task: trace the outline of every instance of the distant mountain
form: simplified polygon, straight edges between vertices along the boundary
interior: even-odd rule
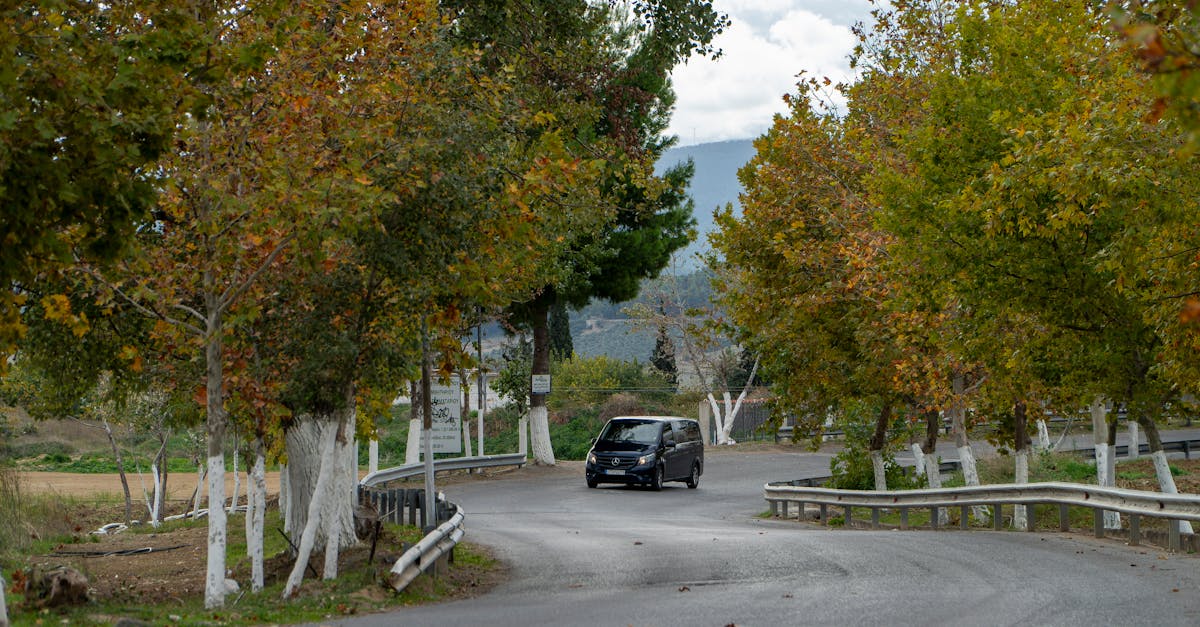
[[[739,195],[742,189],[736,172],[756,154],[751,139],[746,139],[679,147],[668,150],[659,161],[656,169],[661,172],[691,158],[695,165],[695,172],[689,190],[695,204],[694,213],[697,223],[698,236],[695,242],[676,255],[676,272],[689,273],[700,267],[695,258],[696,253],[710,250],[706,235],[714,230],[713,211],[732,203],[736,215],[740,215]]]

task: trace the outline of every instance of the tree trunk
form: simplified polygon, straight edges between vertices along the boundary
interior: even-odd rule
[[[1115,437],[1115,432],[1110,428],[1108,416],[1109,410],[1106,402],[1100,397],[1096,397],[1090,406],[1090,410],[1093,426],[1093,435],[1095,451],[1095,461],[1097,473],[1097,485],[1104,487],[1115,487],[1115,469],[1114,450],[1109,446],[1110,430]],[[1105,510],[1103,516],[1105,529],[1116,530],[1121,528],[1119,512]]]
[[[255,458],[253,466],[249,472],[248,483],[249,496],[247,505],[248,509],[246,516],[247,526],[247,552],[251,561],[251,592],[260,592],[264,585],[264,532],[266,505],[265,459],[265,446],[261,437],[256,437],[254,443]]]
[[[1161,438],[1155,422],[1147,416],[1139,415],[1136,420],[1143,428],[1145,432],[1149,450],[1155,469],[1161,492],[1168,494],[1177,494],[1178,492],[1165,452],[1162,448]],[[1180,533],[1190,534],[1194,532],[1190,521],[1180,521]]]
[[[875,491],[887,491],[886,467],[884,463],[883,452],[886,442],[887,429],[890,424],[892,411],[890,402],[885,401],[877,418],[874,431],[869,443],[869,449],[874,471]]]
[[[914,457],[914,471],[917,477],[925,476],[926,472],[925,467],[925,454],[920,443],[913,443],[911,447]]]
[[[289,462],[286,467],[289,496],[286,515],[287,527],[292,534],[301,533],[306,529],[310,508],[321,473],[324,472],[326,455],[322,453],[325,442],[331,438],[336,439],[341,422],[310,416],[301,416],[285,435],[285,439]],[[352,516],[354,495],[352,489],[346,487],[345,470],[340,470],[336,479],[332,480],[337,486],[338,493],[332,498],[329,511],[337,512],[340,507],[349,513],[349,521],[342,517],[336,519],[334,529],[337,537],[341,538],[339,549],[348,546],[346,539],[347,528],[350,539],[354,537]],[[348,444],[331,451],[328,455],[336,455],[337,468],[344,469],[348,464],[353,450]],[[315,530],[314,549],[323,550],[327,541],[327,530],[324,525]]]
[[[405,464],[414,464],[421,461],[421,454],[423,419],[421,414],[422,400],[419,386],[414,382],[410,384],[410,416],[408,434],[405,452]]]
[[[548,426],[548,411],[545,394],[534,394],[531,390],[529,415],[532,453],[534,464],[551,465],[556,463]],[[531,312],[532,316],[531,320],[533,335],[532,375],[550,375],[549,337],[547,316],[549,306],[537,301]]]
[[[373,473],[378,471],[379,467],[379,443],[377,439],[372,439],[369,441],[368,452],[368,473]]]
[[[925,411],[926,425],[926,435],[920,446],[914,445],[914,451],[919,451],[922,455],[925,474],[927,478],[928,487],[932,489],[942,488],[940,466],[940,461],[936,453],[936,448],[940,425],[940,417],[938,412],[934,410]],[[938,508],[938,526],[944,526],[949,524],[949,513],[948,508]]]
[[[1128,459],[1133,460],[1138,459],[1140,453],[1139,448],[1140,442],[1138,421],[1128,421],[1129,438]]]
[[[1027,484],[1029,479],[1029,439],[1027,431],[1027,407],[1025,401],[1017,401],[1014,406],[1014,430],[1015,484]],[[1014,528],[1021,530],[1028,529],[1027,511],[1025,505],[1015,505],[1014,510]]]
[[[353,526],[354,494],[353,469],[356,465],[353,454],[355,447],[353,437],[353,427],[355,416],[354,407],[350,404],[338,426],[335,436],[334,454],[332,459],[333,467],[328,489],[330,493],[322,501],[321,523],[326,539],[323,579],[327,580],[336,579],[338,571],[338,558],[341,547],[353,545],[357,540]]]
[[[111,428],[107,420],[102,417],[101,419],[102,425],[114,455],[124,495],[124,504],[125,524],[128,526],[132,525],[132,504],[131,493],[124,465],[123,456],[117,443]]]
[[[955,442],[955,446],[966,485],[971,486],[981,486],[977,464],[969,439],[966,422],[966,404],[965,400],[966,388],[965,376],[961,373],[955,373],[952,379],[953,402],[945,411],[951,422],[951,433]],[[986,506],[973,506],[972,511],[978,521],[986,525],[990,519],[990,509]]]
[[[279,507],[283,523],[284,533],[291,533],[290,521],[293,517],[291,513],[291,493],[288,466],[287,464],[280,464],[280,480]]]
[[[1044,418],[1038,418],[1036,422],[1039,450],[1045,451],[1049,451],[1051,447],[1047,424]]]
[[[729,390],[723,391],[723,397],[726,409],[723,423],[724,443],[731,444],[735,443],[730,436],[733,428],[735,420],[740,411],[741,406],[749,391],[759,365],[759,359],[757,356],[754,361],[746,383],[739,394],[735,403],[731,406]]]
[[[225,600],[227,520],[224,508],[224,448],[227,423],[227,419],[223,402],[223,358],[221,306],[217,296],[216,281],[207,270],[204,278],[205,292],[205,308],[207,312],[205,341],[208,491],[209,504],[205,590],[205,609],[223,607]]]
[[[336,428],[316,428],[311,430],[311,434],[319,438],[316,459],[319,468],[311,491],[295,489],[293,497],[299,497],[301,492],[309,492],[306,506],[302,506],[298,498],[293,510],[305,509],[304,524],[293,527],[302,530],[295,563],[286,583],[282,598],[289,599],[301,583],[310,558],[316,546],[321,514],[323,510],[322,500],[330,496],[329,485],[335,472],[336,463],[333,459],[337,435]],[[289,467],[299,465],[293,457],[289,446]],[[292,440],[289,429],[289,444]],[[293,488],[299,487],[293,482]]]
[[[5,597],[5,589],[7,586],[6,580],[4,578],[3,573],[0,573],[0,627],[9,627],[9,621]]]
[[[462,424],[463,457],[468,457],[472,456],[473,451],[469,416],[470,412],[471,400],[469,380],[467,371],[464,369],[459,371],[459,379],[462,386],[462,404],[461,408]]]
[[[170,434],[169,430],[159,432],[160,446],[152,463],[152,470],[154,481],[154,495],[152,519],[152,523],[155,527],[161,522],[165,511],[165,496],[167,485],[168,468],[167,451]]]
[[[204,495],[205,477],[206,479],[205,465],[198,463],[197,468],[197,484],[192,499],[192,505],[190,512],[193,519],[198,518]]]
[[[229,506],[228,512],[232,513],[236,510],[240,488],[240,475],[238,470],[239,454],[237,443],[238,438],[235,431],[235,442],[233,450],[232,472],[234,480],[233,488]]]

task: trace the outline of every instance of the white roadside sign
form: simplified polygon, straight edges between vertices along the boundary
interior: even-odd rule
[[[462,453],[462,438],[460,390],[456,380],[452,380],[451,385],[432,384],[430,397],[432,409],[431,414],[432,429],[430,434],[433,453]]]

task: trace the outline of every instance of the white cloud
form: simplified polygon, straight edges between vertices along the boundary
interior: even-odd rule
[[[678,67],[672,76],[677,96],[676,108],[668,132],[679,136],[681,145],[755,137],[762,134],[770,125],[774,114],[785,111],[782,96],[793,91],[800,72],[837,81],[851,78],[847,56],[853,48],[855,40],[845,19],[848,3],[840,4],[839,23],[805,7],[819,8],[830,3],[798,0],[727,0],[715,3],[717,10],[727,12],[734,24],[713,42],[724,51],[720,59],[693,58],[688,64]],[[867,10],[860,7],[862,20],[868,18]]]

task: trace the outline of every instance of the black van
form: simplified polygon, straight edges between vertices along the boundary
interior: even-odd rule
[[[642,416],[613,417],[604,427],[587,456],[585,475],[588,488],[594,488],[600,483],[622,483],[648,486],[659,491],[665,481],[684,481],[689,488],[697,488],[704,464],[704,446],[698,421],[676,417]]]

